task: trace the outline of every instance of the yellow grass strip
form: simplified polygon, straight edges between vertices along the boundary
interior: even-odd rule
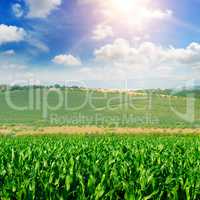
[[[120,134],[140,135],[144,134],[151,135],[157,134],[162,135],[177,135],[175,134],[182,135],[200,135],[200,128],[193,128],[195,129],[189,128],[182,129],[180,128],[108,128],[92,126],[79,127],[77,126],[58,126],[37,128],[29,126],[17,126],[11,127],[1,126],[0,129],[0,135],[14,135],[18,136],[29,135],[43,135],[64,134],[68,135],[75,134],[107,134],[111,133],[116,134],[122,135]]]

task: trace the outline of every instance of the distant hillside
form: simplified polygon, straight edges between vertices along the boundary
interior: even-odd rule
[[[104,126],[113,127],[117,126],[124,127],[195,127],[200,125],[200,98],[197,98],[195,102],[195,120],[192,122],[186,121],[181,117],[176,114],[179,113],[185,113],[186,107],[186,100],[184,91],[177,96],[169,97],[170,91],[157,90],[120,92],[107,90],[95,90],[80,88],[54,88],[38,87],[31,90],[22,87],[10,90],[10,92],[0,92],[0,124],[13,124],[42,125],[76,125],[80,126],[89,125]],[[18,109],[12,109],[9,103],[13,104]],[[62,100],[58,95],[63,96]]]
[[[196,86],[191,88],[187,88],[171,89],[160,89],[144,90],[138,90],[138,92],[143,92],[161,95],[176,96],[180,96],[184,97],[188,96],[193,95],[196,97],[200,97],[200,86]]]
[[[8,90],[15,91],[33,89],[57,89],[64,90],[68,89],[81,90],[87,90],[101,92],[105,92],[107,93],[112,92],[110,93],[117,92],[128,92],[141,93],[150,94],[161,95],[180,96],[186,96],[192,94],[199,97],[200,95],[200,86],[198,85],[188,88],[183,87],[178,89],[146,89],[142,90],[126,89],[109,89],[99,88],[95,89],[89,88],[80,87],[75,85],[73,86],[67,86],[56,84],[55,85],[43,86],[45,85],[24,86],[16,85],[12,86],[6,85],[0,85],[0,91],[6,92],[4,91]]]

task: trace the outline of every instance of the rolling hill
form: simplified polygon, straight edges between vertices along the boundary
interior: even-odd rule
[[[75,88],[63,88],[59,89],[51,88],[38,88],[32,89],[24,88],[1,92],[0,93],[0,124],[14,124],[37,125],[45,126],[50,125],[74,125],[81,126],[88,125],[110,127],[141,127],[182,128],[192,128],[200,126],[200,98],[193,98],[188,100],[187,95],[171,96],[167,93],[162,91],[141,91],[123,92],[108,90],[95,90]],[[189,104],[189,111],[188,116],[184,116],[187,110],[187,99]],[[192,114],[194,114],[194,119],[192,119]]]

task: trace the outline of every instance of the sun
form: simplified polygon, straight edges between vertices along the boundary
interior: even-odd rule
[[[114,9],[119,12],[126,13],[132,12],[130,11],[136,8],[138,3],[136,2],[138,1],[130,0],[113,0],[111,1],[113,8]]]
[[[149,10],[148,8],[149,4],[149,0],[107,0],[108,4],[107,3],[107,8],[110,9],[110,15],[114,21],[118,21],[119,20],[123,21],[129,26],[140,27],[144,26],[144,23],[148,20],[149,16]]]

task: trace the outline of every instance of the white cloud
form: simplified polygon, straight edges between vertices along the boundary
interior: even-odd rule
[[[18,63],[14,61],[6,60],[7,61],[0,60],[0,73],[1,75],[0,84],[13,84],[17,83],[17,80],[20,80],[20,84],[23,79],[22,75],[28,71],[27,65],[22,63]],[[19,76],[19,77],[16,76],[20,75]],[[28,82],[27,83],[28,85]]]
[[[20,4],[18,3],[12,5],[12,10],[15,16],[18,17],[22,17],[24,13],[24,12]]]
[[[171,47],[165,48],[150,42],[143,42],[136,46],[132,45],[129,41],[120,38],[115,40],[112,44],[108,44],[100,48],[95,50],[94,54],[97,60],[100,60],[105,62],[114,63],[125,63],[130,65],[133,67],[139,66],[148,67],[150,66],[159,67],[162,65],[173,66],[188,65],[192,67],[195,66],[200,65],[200,43],[193,43],[189,44],[186,48],[177,48]]]
[[[29,7],[29,11],[28,16],[30,18],[46,18],[49,14],[50,16],[50,13],[56,9],[61,5],[62,1],[63,0],[27,0],[27,3]]]
[[[163,82],[167,85],[170,80],[174,80],[174,83],[176,83],[184,77],[188,78],[200,76],[197,72],[200,68],[200,43],[192,43],[184,48],[164,47],[151,42],[142,42],[139,44],[133,44],[126,40],[122,38],[118,38],[112,43],[105,45],[100,48],[95,50],[94,53],[95,58],[94,62],[95,68],[90,67],[90,74],[93,74],[93,77],[96,77],[100,80],[110,80],[108,79],[123,80],[140,78],[144,85],[148,85],[146,80],[155,79],[160,80],[160,82]],[[86,73],[82,75],[86,78]]]
[[[13,42],[19,42],[25,39],[26,35],[25,29],[14,26],[10,26],[2,24],[0,26],[0,45],[3,44]]]
[[[0,70],[4,70],[5,71],[10,70],[8,71],[13,71],[17,72],[18,70],[22,70],[26,69],[26,66],[24,65],[13,63],[3,63],[5,64],[0,64]]]
[[[114,17],[112,16],[117,12],[118,14],[122,14],[121,11],[124,14],[128,14],[131,19],[134,20],[134,18],[142,17],[156,19],[164,19],[172,16],[173,15],[173,11],[169,9],[164,9],[154,8],[152,5],[152,0],[135,0],[134,2],[131,0],[124,2],[120,0],[109,0],[105,1],[99,0],[79,0],[78,3],[81,4],[91,4],[99,7],[100,8],[101,8],[102,13],[106,15],[108,17]],[[120,17],[118,16],[114,16],[115,17]]]
[[[62,55],[58,55],[54,57],[52,61],[57,64],[69,66],[79,66],[81,65],[81,61],[77,58],[71,55],[72,54],[66,55],[68,54],[64,54]]]
[[[96,26],[95,30],[93,30],[92,37],[94,40],[102,40],[107,38],[108,37],[113,37],[114,35],[112,27],[107,25],[101,24],[100,24]]]
[[[48,52],[49,50],[48,46],[40,40],[30,32],[26,32],[23,28],[1,24],[0,27],[0,45],[13,42],[19,42],[24,41],[31,45],[32,46],[44,52]]]
[[[14,56],[15,55],[15,51],[12,49],[2,52],[2,55],[7,56]]]
[[[156,23],[158,26],[161,21],[172,19],[173,15],[173,10],[156,7],[153,3],[153,0],[125,0],[127,1],[119,0],[105,0],[107,1],[99,0],[79,0],[79,5],[88,5],[92,6],[94,17],[97,16],[101,23],[105,24],[109,27],[113,27],[109,30],[107,27],[106,32],[110,31],[109,32],[109,36],[110,35],[114,32],[116,36],[118,33],[127,35],[127,31],[133,34],[141,32],[148,32]],[[100,26],[99,31],[97,28],[97,34],[101,36],[104,32]],[[112,28],[112,32],[111,34],[111,30]]]
[[[131,47],[128,41],[124,39],[116,39],[113,44],[108,44],[104,46],[99,49],[95,50],[94,54],[98,60],[109,61],[115,61],[123,57],[124,58],[128,55]]]
[[[154,9],[156,10],[149,11],[149,17],[147,14],[147,17],[155,19],[166,19],[172,17],[173,13],[173,11],[168,9],[169,10],[164,10],[164,11],[160,9]]]
[[[35,36],[30,33],[29,34],[26,39],[27,42],[32,46],[36,48],[41,51],[45,52],[49,52],[49,48],[45,43],[40,40],[35,37],[37,36]]]

